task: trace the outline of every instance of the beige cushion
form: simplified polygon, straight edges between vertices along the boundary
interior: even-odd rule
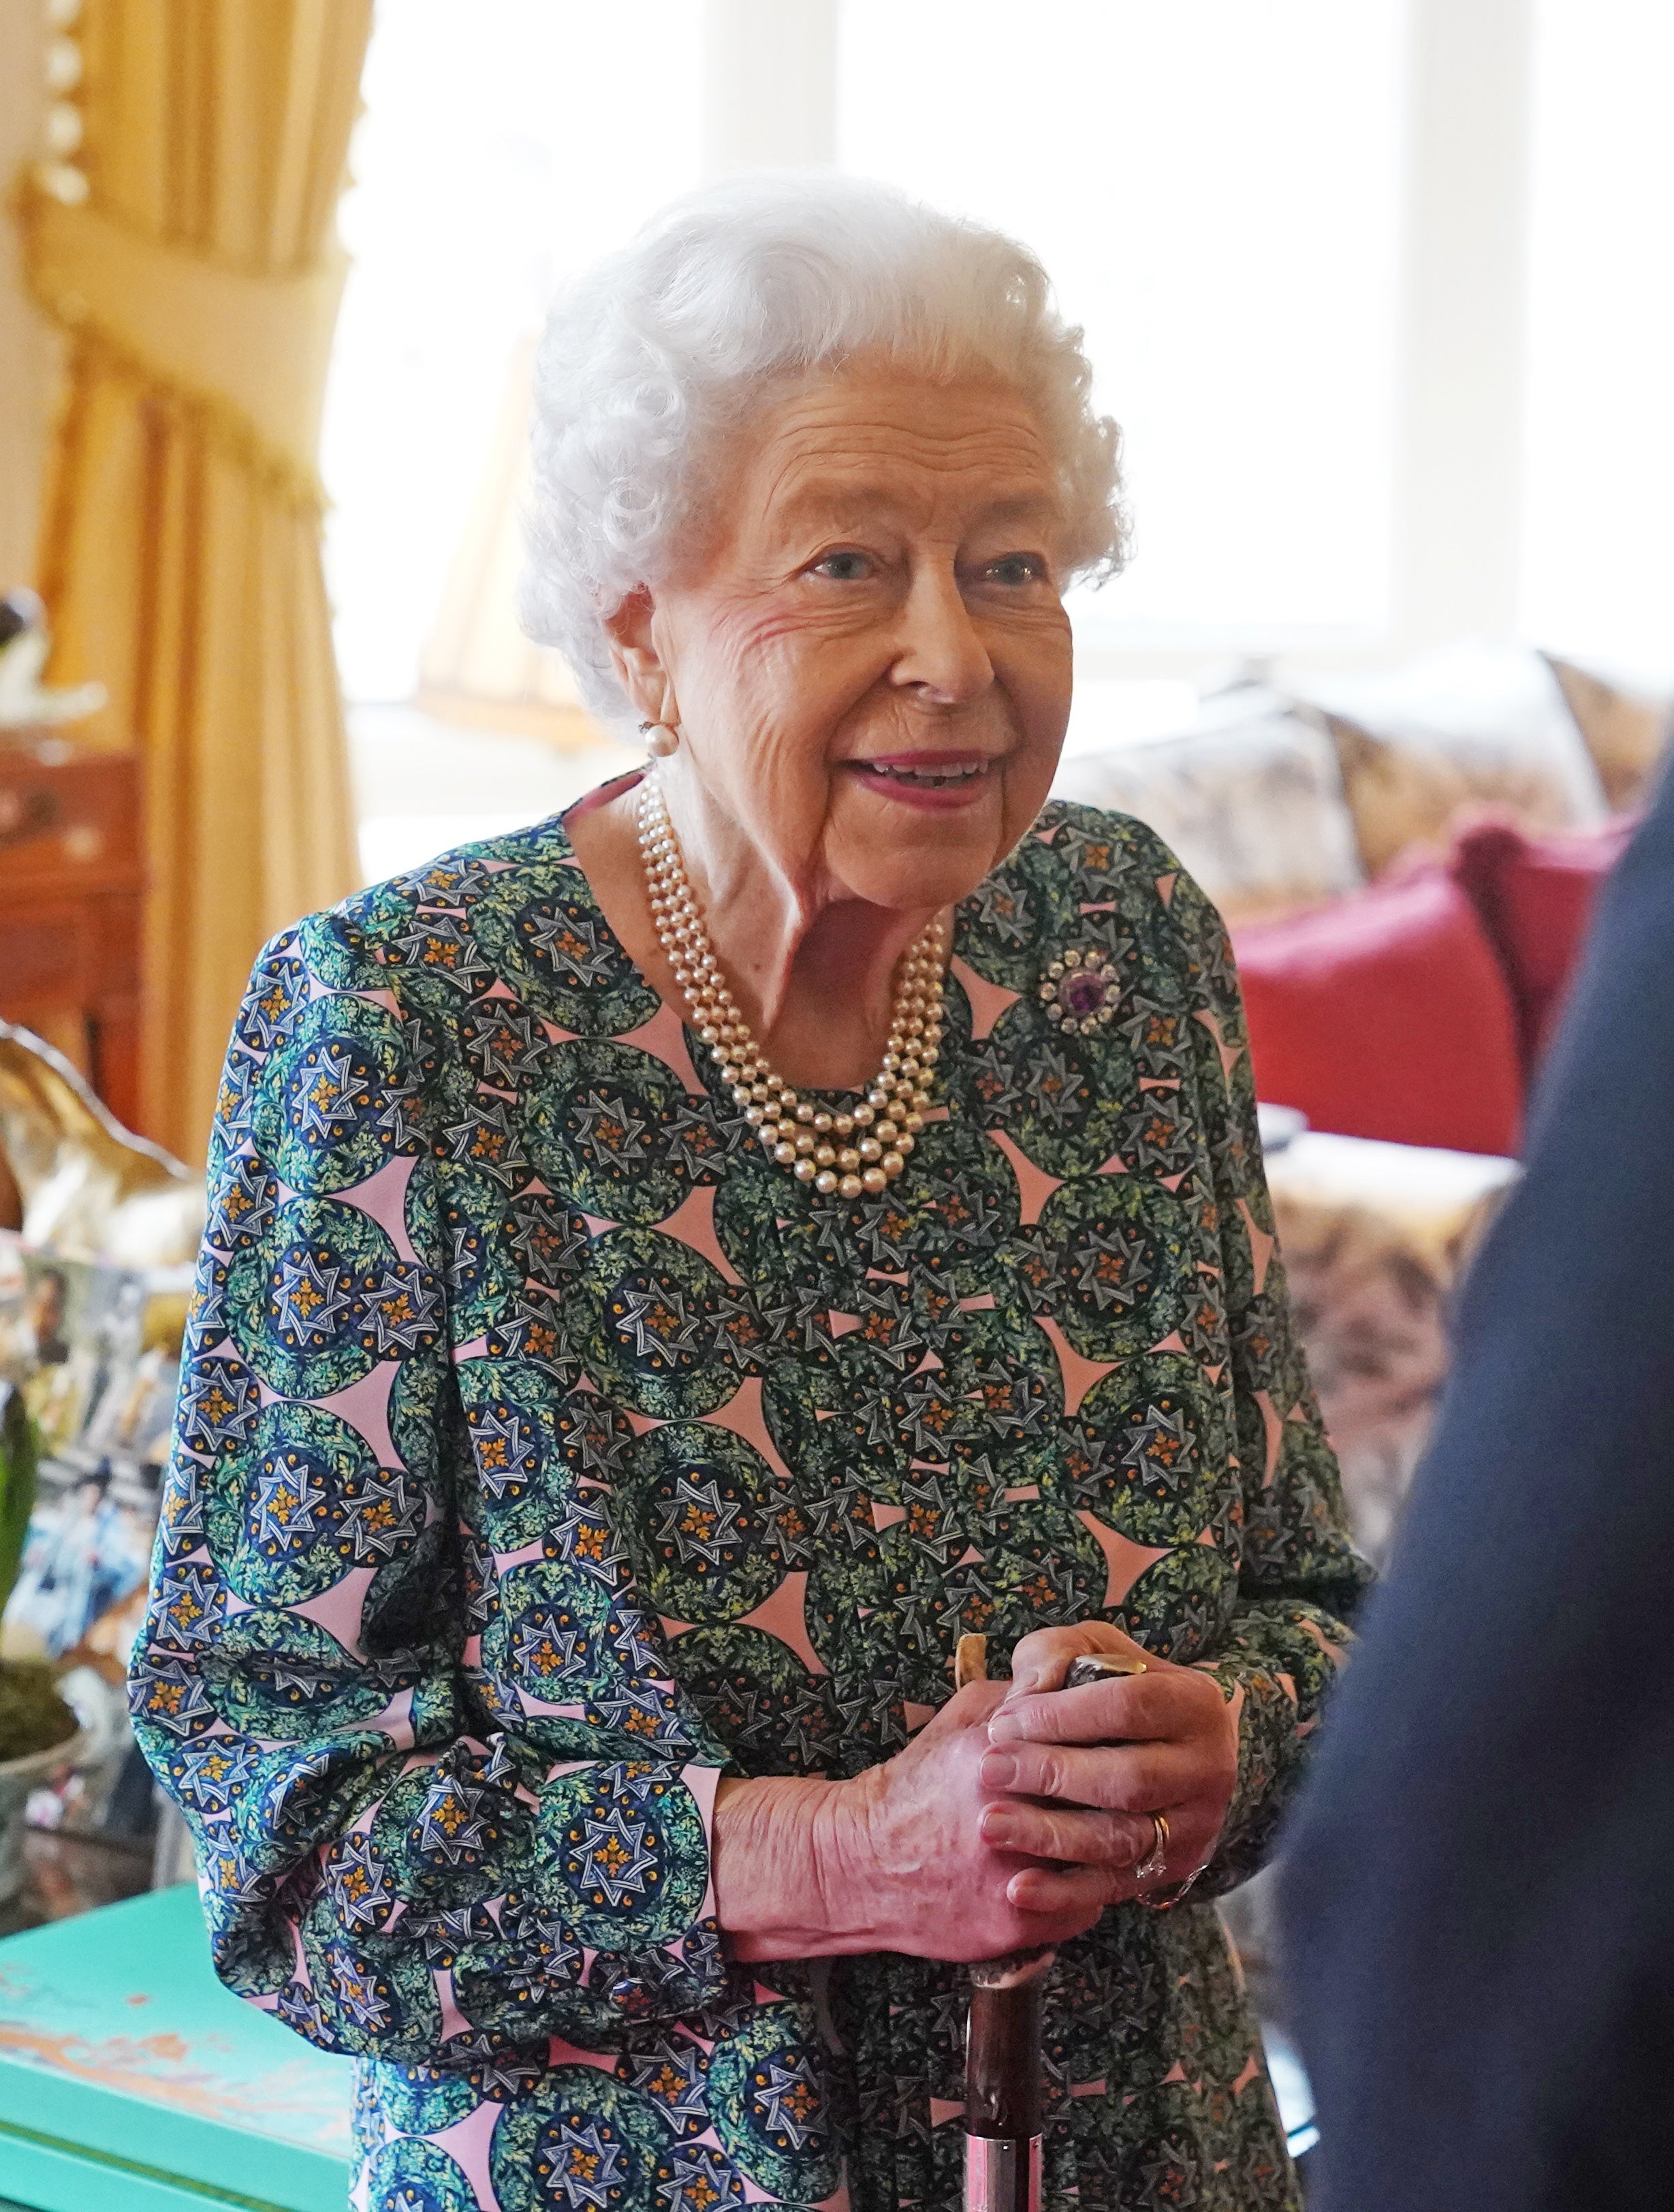
[[[1053,795],[1133,815],[1161,836],[1228,920],[1235,922],[1323,902],[1357,887],[1362,878],[1335,753],[1323,731],[1289,710],[1271,692],[1251,684],[1205,702],[1190,727],[1172,735],[1077,753],[1062,762]]]
[[[1595,763],[1610,806],[1618,811],[1632,811],[1648,797],[1647,782],[1674,729],[1674,694],[1649,684],[1625,683],[1555,656],[1547,658]]]
[[[1468,642],[1435,651],[1393,672],[1320,678],[1306,685],[1306,700],[1322,713],[1333,738],[1363,866],[1374,876],[1414,842],[1445,842],[1461,810],[1487,802],[1506,809],[1532,830],[1592,826],[1604,819],[1610,807],[1597,769],[1550,665],[1532,648]]]

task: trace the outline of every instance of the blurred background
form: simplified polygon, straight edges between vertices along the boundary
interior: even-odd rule
[[[1145,741],[1193,723],[1204,697],[1254,674],[1293,698],[1462,642],[1542,648],[1654,702],[1671,683],[1674,332],[1674,150],[1660,111],[1674,63],[1674,17],[1648,0],[1052,0],[1028,13],[979,0],[648,0],[629,11],[541,0],[385,0],[385,5],[0,0],[0,166],[20,186],[0,243],[0,580],[44,593],[54,684],[103,684],[108,702],[65,738],[137,756],[146,895],[130,1047],[104,1041],[126,1116],[189,1160],[199,1158],[232,997],[260,939],[305,908],[458,841],[542,815],[598,779],[619,757],[577,710],[562,666],[520,642],[512,611],[530,344],[552,289],[688,184],[738,167],[829,165],[880,176],[1015,231],[1044,258],[1125,431],[1136,552],[1127,574],[1075,606],[1081,688],[1071,757]],[[1478,658],[1420,687],[1472,692],[1478,720],[1509,679]],[[1289,861],[1255,872],[1263,912],[1322,887]],[[305,571],[320,515],[330,622]],[[1188,851],[1238,916],[1245,883]],[[96,1074],[70,1017],[58,1036]]]
[[[1525,1102],[1583,952],[1589,914],[1660,761],[1674,686],[1674,9],[1652,0],[0,0],[0,1374],[26,1392],[47,1456],[5,1643],[82,1680],[85,1741],[75,1767],[31,1790],[35,1917],[171,1871],[112,1701],[144,1560],[218,1069],[233,1010],[258,945],[302,914],[456,843],[543,817],[636,757],[583,714],[563,665],[521,640],[513,613],[532,340],[554,288],[689,184],[740,167],[830,166],[882,178],[1016,233],[1042,257],[1125,431],[1135,554],[1119,580],[1074,599],[1078,686],[1059,793],[1141,814],[1169,838],[1227,915],[1244,975],[1272,1183],[1291,1284],[1362,1543],[1381,1554],[1442,1382],[1450,1290],[1516,1159]],[[104,1841],[106,1874],[36,1848],[52,1831]]]

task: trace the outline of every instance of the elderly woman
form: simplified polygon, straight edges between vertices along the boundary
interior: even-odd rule
[[[567,654],[596,708],[644,725],[653,763],[539,827],[462,851],[282,933],[261,957],[231,1046],[151,1614],[134,1676],[142,1741],[196,1830],[217,1970],[231,1987],[359,2068],[357,2206],[717,2212],[765,2199],[882,2212],[956,2199],[964,1962],[1048,1942],[1046,2196],[1056,2204],[1283,2207],[1295,2193],[1255,2033],[1210,1900],[1256,1868],[1292,1787],[1362,1580],[1276,1264],[1234,974],[1216,916],[1148,830],[1046,799],[1071,696],[1066,584],[1118,561],[1117,430],[1089,409],[1089,368],[1027,252],[871,185],[779,178],[712,189],[678,204],[561,303],[541,357],[531,622]],[[1075,1655],[1143,1650],[1144,1673],[1063,1688]],[[955,1643],[973,1631],[1008,1679],[953,1689]]]

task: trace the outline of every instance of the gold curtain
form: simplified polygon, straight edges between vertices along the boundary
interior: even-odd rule
[[[324,376],[344,268],[333,224],[370,23],[371,0],[88,0],[81,20],[88,200],[77,207],[26,187],[21,206],[33,289],[70,339],[70,379],[45,501],[39,579],[56,630],[55,673],[102,679],[112,696],[91,734],[143,755],[149,868],[143,1070],[145,1132],[187,1158],[201,1158],[230,1020],[255,951],[270,933],[356,883],[343,724],[320,562],[321,497],[314,467]]]

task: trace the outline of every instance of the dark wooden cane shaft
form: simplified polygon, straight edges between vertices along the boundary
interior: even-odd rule
[[[1042,1991],[1053,1953],[1044,1948],[973,1966],[967,2043],[965,2212],[1040,2212],[1043,2090],[1040,2045]],[[1079,1688],[1109,1675],[1144,1673],[1145,1662],[1137,1656],[1101,1653],[1077,1659],[1069,1671],[1066,1687]],[[969,1634],[961,1638],[955,1656],[955,1687],[986,1678],[986,1639]]]
[[[968,2134],[1020,2140],[1040,2133],[1042,2125],[1042,2086],[1040,2060],[1041,1990],[1045,1976],[1038,1976],[1010,1987],[998,1989],[973,1988],[970,1999],[967,2055],[966,2128]]]
[[[964,2212],[1040,2212],[1042,2098],[1040,2057],[1041,1989],[1052,1954],[1046,1949],[974,1966],[967,2035]],[[985,1678],[986,1638],[970,1634],[961,1638],[955,1656],[955,1687]]]

